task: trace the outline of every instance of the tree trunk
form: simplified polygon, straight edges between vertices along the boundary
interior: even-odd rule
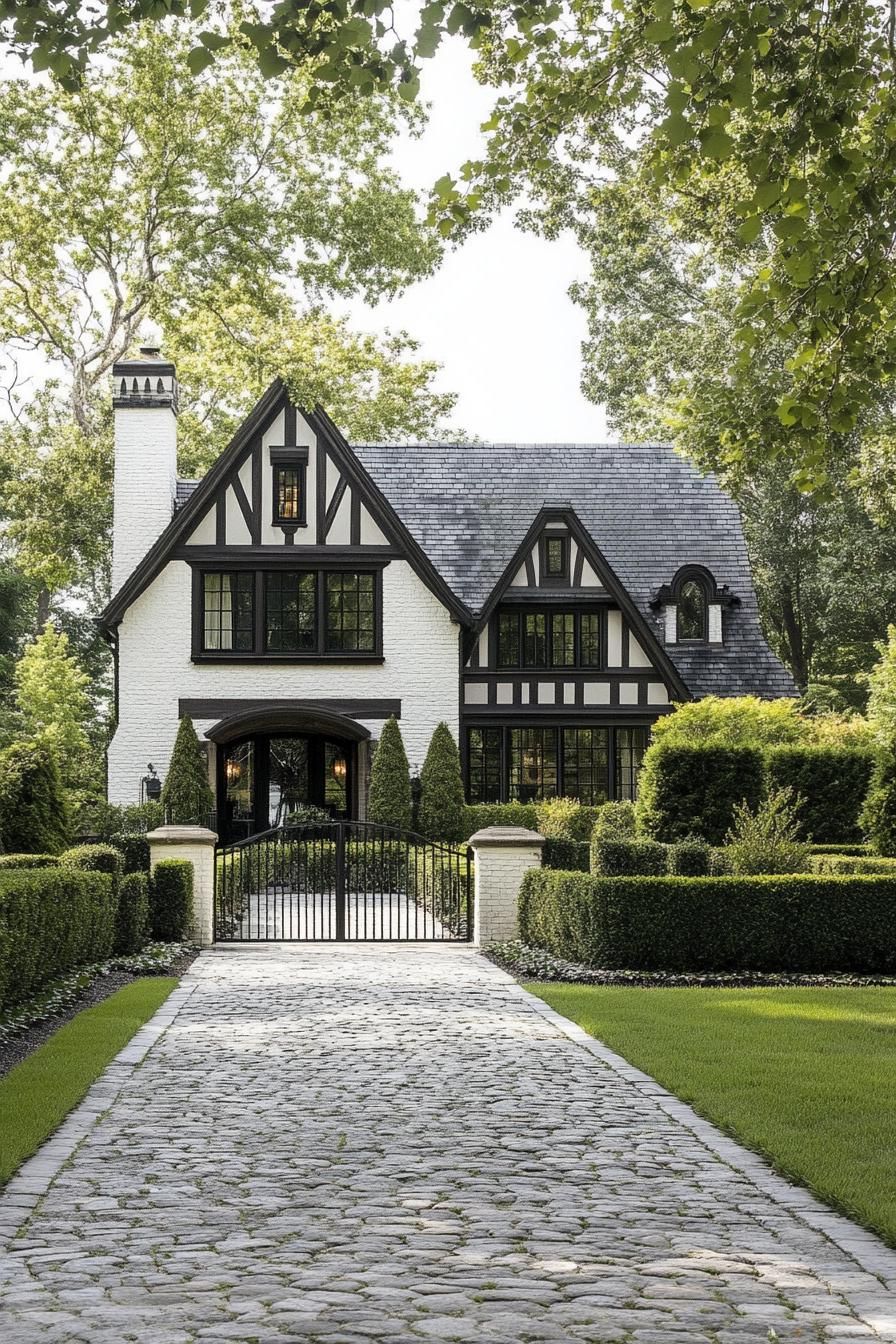
[[[41,633],[50,617],[50,605],[51,595],[48,589],[41,587],[38,592],[37,599],[37,615],[36,619],[37,633]]]
[[[789,668],[801,693],[805,694],[808,686],[808,670],[802,626],[794,596],[792,586],[789,581],[785,581],[781,589],[781,616],[787,647],[790,653]]]

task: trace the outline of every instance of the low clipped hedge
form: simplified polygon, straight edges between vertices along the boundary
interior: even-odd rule
[[[607,876],[653,875],[658,876],[666,873],[668,866],[668,846],[652,840],[605,839],[597,835],[590,845],[591,873]]]
[[[132,954],[138,952],[146,943],[149,930],[149,886],[148,875],[141,873],[129,873],[122,878],[119,886],[115,934],[115,952],[122,954]]]
[[[896,858],[877,857],[868,855],[854,856],[831,854],[814,854],[810,860],[812,870],[817,873],[844,874],[875,874],[896,876]]]
[[[193,864],[186,859],[164,859],[156,864],[151,877],[149,903],[149,914],[152,936],[159,941],[174,942],[185,941],[189,936],[193,921]]]
[[[53,854],[25,854],[6,854],[0,855],[0,870],[13,869],[19,870],[26,869],[41,869],[59,866],[60,856]]]
[[[608,878],[533,869],[525,875],[520,894],[520,930],[523,940],[569,960],[610,969],[689,971],[755,970],[812,973],[843,971],[890,973],[896,970],[896,877],[812,875],[737,877],[642,877]]]
[[[789,787],[803,799],[799,814],[804,835],[809,839],[827,843],[854,843],[862,840],[859,817],[869,786],[875,758],[871,751],[842,747],[782,745],[769,750],[766,755],[769,789]]]
[[[123,860],[120,851],[112,845],[100,844],[84,844],[70,848],[59,856],[59,861],[62,865],[89,871],[95,871],[107,873],[117,881],[121,876],[123,869]]]
[[[113,952],[116,922],[117,896],[109,874],[62,866],[0,871],[0,1011],[31,998],[46,984],[81,965],[104,960]]]

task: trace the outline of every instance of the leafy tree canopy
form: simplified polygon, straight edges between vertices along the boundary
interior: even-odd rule
[[[93,709],[88,692],[89,679],[71,652],[67,635],[57,632],[49,621],[44,630],[25,650],[15,669],[16,703],[26,729],[31,737],[40,737],[51,746],[57,758],[63,783],[70,787],[83,783],[88,746],[87,726],[92,718]]]
[[[384,158],[402,113],[391,95],[344,102],[324,113],[307,113],[309,71],[301,65],[270,81],[243,47],[224,49],[207,70],[191,73],[188,58],[195,32],[187,22],[128,29],[73,89],[13,79],[0,86],[0,152],[7,168],[0,183],[0,340],[9,354],[7,381],[16,417],[3,428],[0,453],[16,467],[0,482],[1,502],[23,571],[49,590],[80,587],[92,598],[104,590],[110,514],[111,420],[107,408],[110,367],[149,330],[161,331],[165,350],[180,366],[184,471],[203,471],[264,387],[279,373],[301,403],[322,400],[352,435],[400,437],[428,432],[454,400],[433,391],[434,364],[416,360],[414,343],[404,336],[381,339],[357,335],[323,310],[324,301],[357,293],[373,301],[428,273],[438,260],[438,245],[421,222],[414,194],[404,189]],[[43,360],[54,376],[24,407],[16,382],[18,353]]]
[[[882,746],[891,747],[896,743],[896,624],[888,626],[888,638],[877,645],[879,659],[868,678],[870,692],[868,706],[868,717],[877,738]]]

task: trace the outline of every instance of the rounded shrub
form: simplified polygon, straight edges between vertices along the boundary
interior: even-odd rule
[[[416,827],[425,837],[438,841],[454,842],[464,838],[464,792],[458,747],[446,722],[440,722],[433,733],[420,775],[420,793]]]
[[[412,800],[409,765],[399,725],[394,716],[386,721],[372,761],[367,803],[367,819],[371,822],[406,830],[411,826]]]
[[[123,855],[119,849],[109,844],[84,844],[65,851],[58,860],[65,866],[88,871],[106,872],[116,879],[121,877],[124,867]]]
[[[636,807],[631,801],[612,801],[602,805],[598,810],[591,838],[606,839],[634,839],[636,834]]]

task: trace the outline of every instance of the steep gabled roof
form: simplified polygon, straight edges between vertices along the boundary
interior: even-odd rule
[[[652,596],[686,564],[703,565],[740,603],[727,614],[724,647],[672,646],[665,650],[693,694],[796,695],[789,674],[770,651],[762,634],[739,512],[712,475],[703,475],[665,445],[500,444],[483,446],[438,444],[414,446],[357,445],[353,450],[444,579],[465,605],[478,614],[487,604],[535,518],[544,507],[572,509],[661,643],[660,617],[651,607]]]

